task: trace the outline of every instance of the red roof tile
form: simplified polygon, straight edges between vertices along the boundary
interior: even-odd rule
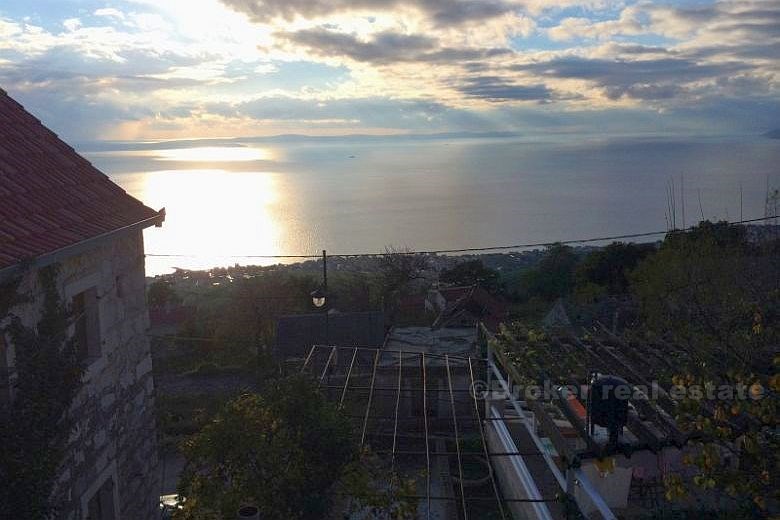
[[[13,265],[155,217],[158,213],[129,195],[93,166],[0,89],[0,269]]]

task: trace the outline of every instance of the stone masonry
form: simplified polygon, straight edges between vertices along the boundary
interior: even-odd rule
[[[145,281],[142,231],[138,230],[117,234],[100,242],[95,248],[61,261],[58,285],[63,301],[68,301],[77,292],[93,286],[98,294],[99,336],[100,354],[90,358],[84,376],[84,384],[69,410],[75,423],[70,435],[68,448],[54,492],[54,498],[62,506],[60,518],[79,520],[87,517],[87,503],[108,478],[114,485],[110,487],[115,514],[123,520],[141,520],[156,517],[160,489],[154,407],[154,385],[149,341],[147,336],[148,316],[145,299]],[[24,275],[20,290],[31,296],[31,302],[12,310],[28,325],[37,324],[41,300],[37,272],[31,271]],[[13,380],[13,345],[7,352],[10,376]]]

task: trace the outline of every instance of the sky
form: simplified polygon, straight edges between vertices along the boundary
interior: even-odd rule
[[[296,134],[321,135],[462,132],[502,132],[566,134],[587,133],[729,134],[756,134],[780,127],[780,0],[647,2],[594,0],[4,0],[0,5],[0,86],[66,140],[144,140]]]

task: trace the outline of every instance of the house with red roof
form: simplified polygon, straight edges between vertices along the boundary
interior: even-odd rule
[[[143,229],[161,225],[165,218],[164,210],[155,211],[126,193],[0,89],[0,283],[19,280],[18,291],[29,297],[11,309],[30,328],[39,320],[43,297],[38,278],[39,269],[54,265],[58,267],[55,284],[61,298],[73,312],[67,333],[73,338],[84,370],[83,383],[69,410],[74,423],[53,493],[61,518],[142,519],[157,517],[159,490],[152,367],[147,330],[149,321],[145,298]],[[0,334],[0,403],[15,399],[15,348],[9,337]]]
[[[506,303],[476,284],[468,286],[446,287],[431,289],[426,297],[425,306],[426,310],[437,315],[432,326],[436,328],[449,327],[466,327],[475,326],[481,322],[491,331],[497,331],[499,326],[506,318],[508,310]]]

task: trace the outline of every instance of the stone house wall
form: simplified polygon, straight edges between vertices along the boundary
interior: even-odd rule
[[[156,518],[160,490],[154,406],[154,387],[149,341],[147,336],[148,316],[145,299],[145,275],[142,231],[138,230],[117,235],[103,241],[92,249],[61,261],[58,282],[59,293],[67,303],[78,292],[95,288],[99,321],[99,355],[89,358],[83,386],[72,404],[70,412],[74,420],[66,456],[54,492],[57,502],[62,505],[61,518],[86,519],[88,502],[99,490],[105,494],[107,488],[118,518],[125,520]],[[34,326],[39,319],[41,298],[37,271],[30,271],[24,275],[19,291],[31,296],[30,303],[18,306],[12,310],[27,326]],[[13,380],[14,345],[7,345],[5,355],[10,379]]]

